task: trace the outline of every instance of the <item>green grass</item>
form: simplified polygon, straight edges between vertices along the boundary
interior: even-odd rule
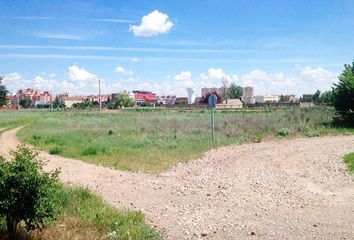
[[[104,203],[101,198],[94,195],[89,191],[83,188],[63,187],[58,195],[59,201],[61,203],[62,213],[55,222],[46,223],[43,231],[36,230],[29,235],[23,230],[19,232],[18,239],[106,239],[162,239],[161,234],[154,230],[146,223],[143,213],[135,211],[124,211],[115,209]],[[0,239],[1,237],[1,232],[5,233],[6,227],[4,217],[0,221]]]
[[[18,136],[22,141],[32,144],[39,149],[63,156],[76,158],[92,163],[112,167],[117,169],[133,171],[159,172],[169,168],[177,163],[199,158],[209,149],[214,147],[251,142],[258,142],[274,138],[289,138],[299,136],[320,136],[328,134],[353,134],[353,130],[342,128],[336,128],[331,125],[334,111],[330,108],[314,108],[310,109],[293,109],[238,111],[216,111],[216,144],[212,146],[210,132],[210,112],[206,110],[191,111],[155,110],[146,109],[130,110],[112,113],[100,113],[92,111],[73,111],[61,112],[39,111],[0,112],[0,127],[6,125],[17,126],[28,122],[29,126],[19,132]]]
[[[348,171],[354,173],[354,153],[350,153],[352,154],[348,154],[344,156],[344,160],[348,167]]]

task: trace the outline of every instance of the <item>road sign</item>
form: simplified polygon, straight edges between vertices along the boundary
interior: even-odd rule
[[[215,143],[215,132],[214,128],[215,130],[214,115],[214,110],[216,106],[217,102],[217,96],[215,94],[211,94],[208,99],[209,106],[211,107],[211,121],[212,137],[212,142]]]
[[[215,94],[211,94],[208,99],[208,102],[210,107],[215,108],[217,103],[217,96]]]

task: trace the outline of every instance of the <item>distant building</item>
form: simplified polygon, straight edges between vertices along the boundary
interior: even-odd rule
[[[177,97],[176,100],[175,104],[188,104],[188,97]]]
[[[155,103],[157,100],[157,96],[156,94],[149,91],[133,91],[134,96],[135,98],[135,102],[137,105],[145,103]]]
[[[19,108],[19,98],[16,96],[12,96],[10,99],[10,104],[12,108]]]
[[[111,93],[110,99],[112,102],[116,102],[115,101],[117,98],[119,94],[120,93]]]
[[[303,94],[302,98],[302,102],[312,102],[313,100],[313,94]]]
[[[240,99],[228,99],[226,100],[222,103],[221,104],[217,104],[216,107],[218,109],[239,109],[243,108],[243,104]]]
[[[195,89],[191,88],[187,88],[188,98],[188,104],[193,104],[195,101]]]
[[[276,102],[279,102],[280,97],[275,95],[273,96],[269,95],[271,96],[255,96],[254,99],[255,97],[255,102],[258,103]]]
[[[107,102],[109,97],[112,95],[110,95],[104,94],[106,95],[102,95],[99,97],[100,96],[95,95],[91,95],[86,97],[94,102],[99,102],[100,97],[101,97],[101,102]]]
[[[253,104],[255,102],[254,95],[254,88],[249,86],[243,88],[243,94],[242,99],[245,103],[249,104]]]
[[[227,92],[228,88],[223,87],[219,88],[213,87],[215,88],[202,88],[201,90],[201,94],[203,98],[205,98],[207,94],[211,93],[215,93],[214,92],[221,96],[222,96]]]
[[[294,95],[281,95],[280,97],[280,101],[287,102],[297,102],[300,100]]]
[[[59,99],[62,100],[67,108],[70,108],[74,105],[72,104],[78,103],[82,103],[84,101],[85,97],[81,96],[60,96]]]
[[[52,96],[48,91],[44,91],[42,94],[41,91],[37,89],[28,88],[26,89],[21,89],[17,91],[15,96],[18,98],[18,102],[19,101],[23,99],[27,99],[31,100],[31,104],[30,107],[34,107],[39,100],[39,102],[44,101],[48,102],[52,101]]]
[[[158,97],[158,101],[157,99],[158,102],[163,104],[164,105],[174,105],[176,101],[176,96],[168,95],[169,96],[164,96]]]

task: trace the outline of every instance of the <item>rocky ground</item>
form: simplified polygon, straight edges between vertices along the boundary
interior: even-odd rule
[[[166,239],[343,239],[354,239],[354,178],[347,173],[342,158],[345,153],[354,152],[354,136],[329,136],[331,137],[305,138],[230,146],[209,151],[202,159],[179,165],[158,175],[124,172],[90,164],[77,160],[55,156],[42,152],[40,156],[49,160],[48,169],[61,168],[61,181],[75,185],[86,186],[117,208],[125,208],[143,211],[152,225],[164,232]],[[0,153],[6,156],[5,152],[19,143],[16,137],[17,128],[4,132],[0,137]]]

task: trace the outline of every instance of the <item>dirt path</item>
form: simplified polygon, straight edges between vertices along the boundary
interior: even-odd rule
[[[354,136],[337,136],[335,137],[307,138],[232,146],[210,151],[202,159],[178,166],[158,175],[124,172],[85,163],[81,161],[40,153],[41,157],[50,159],[48,169],[61,168],[61,180],[76,185],[86,186],[101,196],[108,202],[116,207],[142,210],[154,226],[166,231],[166,239],[196,239],[204,236],[209,239],[354,239],[354,186],[353,177],[349,176],[342,161],[342,155],[354,151]],[[13,148],[19,143],[16,137],[17,128],[4,132],[0,138],[0,153],[3,154],[9,147]]]

